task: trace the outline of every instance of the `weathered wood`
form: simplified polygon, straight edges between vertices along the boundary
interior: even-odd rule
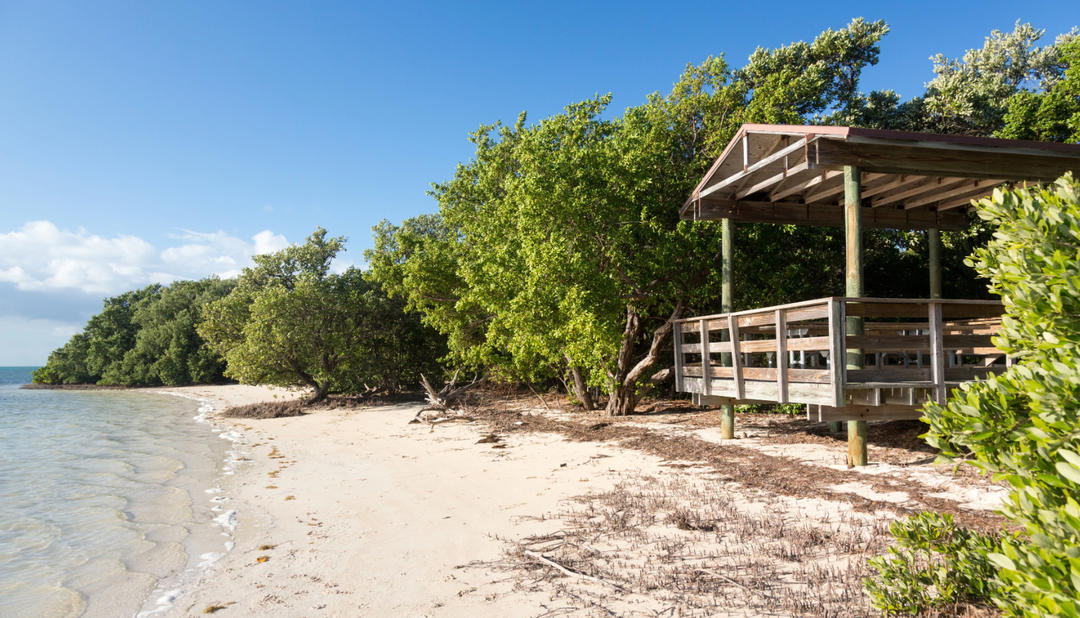
[[[862,238],[861,176],[859,168],[853,165],[844,165],[844,201],[845,217],[846,293],[848,297],[863,297],[862,264],[863,253]],[[848,421],[848,463],[853,466],[864,466],[867,462],[867,448],[866,441],[867,429],[865,421]],[[861,368],[863,363],[862,353],[857,350],[847,350],[846,355],[846,367],[842,368],[838,363],[834,364],[838,373],[846,373],[846,368]],[[845,322],[845,335],[863,335],[863,326],[861,317],[846,317]],[[844,342],[845,350],[848,342]]]
[[[721,310],[730,314],[734,309],[733,301],[734,287],[734,222],[729,218],[723,220],[721,227],[722,235]],[[721,439],[734,439],[734,406],[726,405],[721,408]],[[738,339],[737,334],[729,331],[728,335],[729,339]],[[721,359],[724,363],[733,362],[722,355]]]
[[[831,382],[831,375],[828,369],[802,369],[788,368],[786,373],[789,382],[810,383],[817,383],[826,384]],[[777,381],[777,368],[742,367],[741,369],[744,380]],[[715,365],[710,367],[710,377],[732,380],[734,376],[734,371],[732,367],[720,367]],[[699,377],[703,374],[700,367],[684,367],[684,376]]]
[[[847,370],[847,388],[855,388],[861,383],[896,383],[920,381],[925,381],[929,385],[933,385],[931,368],[901,367],[889,367],[880,369]],[[961,382],[1003,371],[1007,368],[1003,365],[988,365],[982,366],[945,368],[944,375],[944,382]]]
[[[787,333],[785,313],[782,309],[775,310],[775,319],[776,323],[775,327],[776,359],[776,375],[778,394],[778,401],[781,403],[788,403],[788,388],[787,345]]]
[[[941,236],[939,231],[935,228],[930,228],[926,231],[928,250],[929,272],[930,298],[934,299],[938,299],[942,298],[941,243]]]
[[[922,414],[919,406],[904,406],[896,405],[874,406],[849,405],[844,407],[821,406],[817,410],[818,422],[845,421],[891,420],[912,420],[921,418]]]
[[[879,207],[902,203],[908,198],[924,194],[929,191],[935,191],[953,184],[963,182],[964,178],[948,178],[940,176],[926,178],[924,182],[916,183],[889,193],[885,195],[881,195],[874,200],[875,207]]]
[[[739,331],[736,317],[730,314],[728,318],[729,324],[729,330],[731,362],[733,371],[735,390],[735,397],[741,399],[745,395],[744,388],[744,382],[741,369],[742,361],[741,356]]]
[[[940,191],[935,191],[923,196],[916,197],[905,201],[904,207],[908,209],[917,208],[931,204],[964,198],[970,199],[975,196],[981,196],[992,192],[993,188],[1006,181],[1002,179],[964,179],[947,187],[942,187]]]
[[[703,198],[729,187],[749,177],[759,171],[778,163],[782,163],[784,157],[788,155],[802,151],[806,139],[802,139],[766,157],[751,165],[747,165],[745,169],[703,189],[698,192],[698,197]],[[744,155],[749,154],[744,150]]]
[[[863,316],[877,318],[893,317],[898,318],[921,317],[926,315],[928,300],[908,303],[898,299],[888,302],[870,302],[861,299],[848,302],[846,309],[849,315]],[[943,303],[939,305],[942,310],[943,319],[953,318],[982,317],[999,317],[1003,312],[1003,305],[992,302],[988,304],[977,304],[973,303],[961,305]]]
[[[928,311],[930,326],[930,336],[931,350],[930,354],[931,364],[931,375],[935,390],[935,400],[939,403],[943,403],[946,397],[945,374],[945,354],[941,329],[942,321],[942,305],[935,303],[930,303]]]
[[[808,204],[796,202],[765,202],[714,198],[701,201],[700,209],[693,215],[700,220],[720,220],[728,218],[743,222],[768,223],[841,227],[845,224],[843,206],[828,203]],[[865,229],[926,229],[930,227],[957,231],[966,229],[971,224],[968,216],[961,210],[942,212],[923,209],[908,210],[889,207],[875,208],[863,206],[863,224]]]
[[[682,347],[683,343],[682,332],[682,325],[677,322],[673,324],[673,338],[675,354],[674,353],[675,383],[676,392],[683,392],[683,362],[684,364]]]
[[[701,346],[701,365],[702,375],[710,375],[710,365],[711,361],[709,348],[710,346],[709,337],[709,333],[706,320],[699,320],[699,327]],[[707,396],[711,394],[709,381],[705,381],[704,386],[704,390],[702,394]]]
[[[880,140],[864,141],[850,138],[846,141],[831,139],[817,139],[817,151],[811,167],[837,167],[855,164],[865,171],[902,174],[929,174],[993,179],[1000,178],[1050,181],[1079,166],[1076,157],[1062,156],[1055,154],[997,148],[957,147],[929,141],[915,142],[895,140]]]
[[[925,335],[872,335],[856,336],[848,335],[848,345],[854,348],[858,348],[865,352],[931,352],[930,339]],[[993,335],[965,335],[943,335],[943,349],[955,351],[962,350],[968,353],[974,353],[975,349],[993,348]]]
[[[829,316],[828,316],[830,336],[830,362],[831,384],[833,391],[833,400],[830,405],[842,406],[844,402],[844,394],[845,370],[843,362],[844,351],[843,306],[841,300],[831,300],[829,306]]]
[[[834,170],[811,170],[811,176],[805,180],[796,183],[792,183],[781,189],[778,189],[769,194],[770,201],[775,202],[796,194],[800,193],[826,182],[841,175],[841,172]]]
[[[746,197],[762,191],[766,191],[770,189],[779,190],[784,181],[790,179],[797,179],[801,180],[801,176],[809,176],[806,173],[809,169],[807,162],[805,160],[795,165],[784,169],[779,172],[763,179],[759,179],[753,184],[739,190],[735,194],[736,199],[743,199]]]
[[[742,397],[736,397],[736,393],[734,380],[726,380],[712,379],[711,390],[714,397],[727,397],[740,402],[777,402],[777,386],[775,381],[745,381],[743,385],[743,393]],[[833,386],[828,383],[802,383],[790,382],[789,387],[789,397],[791,401],[818,404],[832,405],[834,401]],[[686,376],[685,381],[687,392],[700,393],[703,388],[703,378]]]

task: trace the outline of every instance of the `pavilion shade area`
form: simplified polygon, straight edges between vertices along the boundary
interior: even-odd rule
[[[925,229],[957,230],[967,228],[970,202],[988,195],[1001,184],[1049,183],[1069,170],[1080,174],[1080,146],[1074,145],[826,126],[743,125],[679,212],[685,219],[729,219],[738,222],[839,226],[844,225],[844,166],[857,166],[860,175],[862,224],[864,228]]]

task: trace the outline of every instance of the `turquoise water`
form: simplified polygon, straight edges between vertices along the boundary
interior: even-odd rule
[[[141,392],[21,390],[17,385],[28,382],[31,368],[0,368],[0,616],[132,616],[142,611],[152,613],[160,597],[174,596],[189,576],[230,547],[229,526],[233,515],[219,492],[228,443],[206,423],[196,421],[197,401]]]

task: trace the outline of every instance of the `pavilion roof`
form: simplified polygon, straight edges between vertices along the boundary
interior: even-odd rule
[[[732,219],[736,221],[828,225],[843,225],[844,167],[852,164],[860,169],[864,227],[962,229],[968,225],[967,211],[973,199],[983,198],[1000,185],[1049,182],[1070,170],[1080,176],[1080,145],[831,126],[744,124],[679,211],[683,219]]]

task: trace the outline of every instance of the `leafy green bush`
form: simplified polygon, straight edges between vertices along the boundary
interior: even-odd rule
[[[978,204],[979,215],[997,228],[992,242],[968,259],[973,267],[991,281],[990,289],[1002,297],[1007,311],[995,345],[1012,357],[1014,364],[1002,375],[964,385],[953,393],[946,405],[927,405],[924,420],[931,426],[926,438],[946,458],[970,462],[1009,482],[1013,489],[1003,512],[1025,528],[1026,536],[1004,539],[1000,549],[987,557],[999,570],[1000,586],[994,590],[994,601],[1010,614],[1080,616],[1080,392],[1080,183],[1068,174],[1050,187],[999,192]]]
[[[916,614],[932,608],[943,608],[962,603],[987,603],[996,590],[995,567],[987,556],[999,547],[999,536],[981,534],[955,525],[951,515],[926,512],[894,523],[889,527],[898,544],[888,549],[888,554],[870,560],[870,565],[877,573],[863,582],[875,607],[888,614]]]
[[[331,393],[354,392],[369,386],[394,391],[419,384],[420,372],[437,373],[437,361],[445,352],[445,342],[431,330],[421,325],[417,315],[405,313],[403,301],[391,299],[358,269],[352,267],[339,274],[329,272],[332,259],[343,249],[344,238],[326,238],[326,231],[319,227],[303,245],[294,245],[275,253],[253,256],[255,266],[244,269],[234,289],[226,296],[206,306],[198,331],[211,349],[227,359],[226,375],[242,382],[312,388],[314,402]]]
[[[235,282],[210,277],[199,281],[177,281],[168,286],[153,285],[106,299],[102,311],[92,317],[82,331],[73,336],[65,345],[51,353],[45,366],[34,371],[33,382],[45,384],[174,385],[223,381],[224,362],[206,347],[194,328],[203,306],[228,294]]]

